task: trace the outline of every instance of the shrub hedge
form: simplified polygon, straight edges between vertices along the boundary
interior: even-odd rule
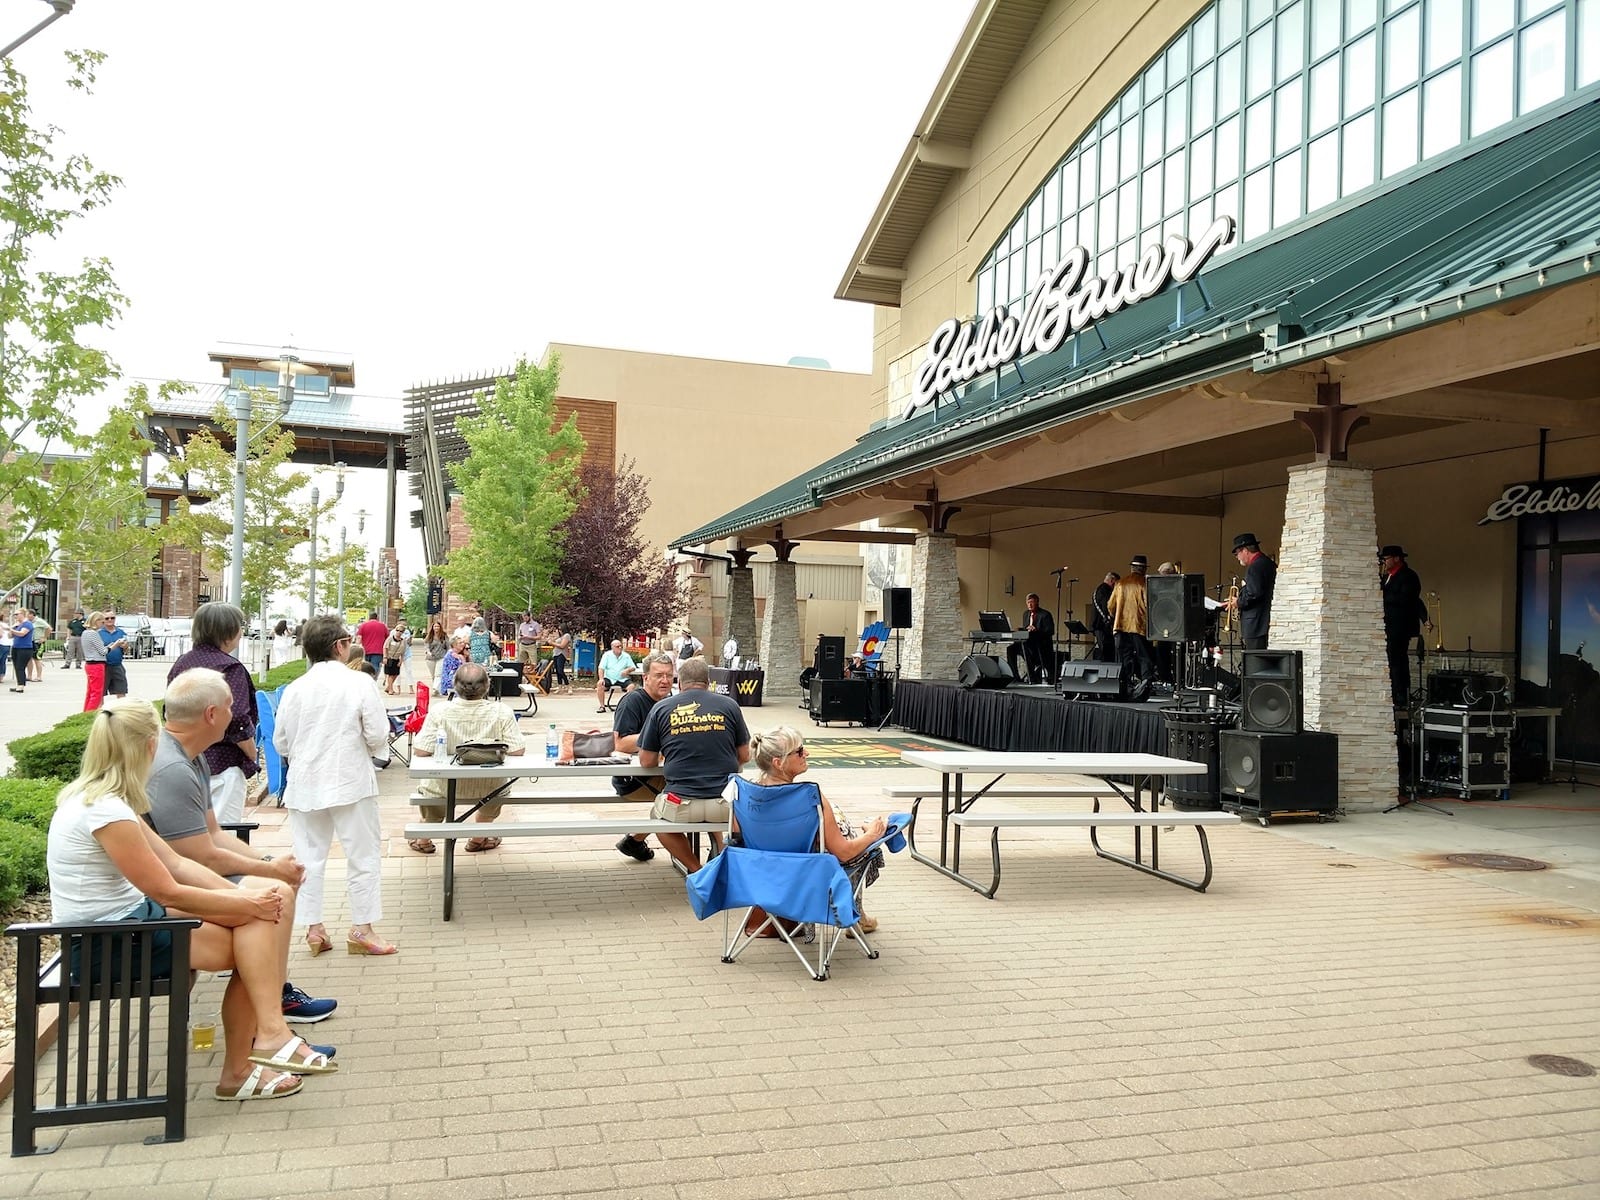
[[[74,717],[63,723],[41,733],[19,738],[8,743],[8,749],[14,761],[12,777],[28,779],[70,779],[78,774],[89,731],[89,722],[78,722]]]
[[[0,910],[8,908],[28,892],[45,889],[48,884],[46,861],[47,830],[54,811],[56,794],[63,785],[62,779],[26,779],[0,778]]]

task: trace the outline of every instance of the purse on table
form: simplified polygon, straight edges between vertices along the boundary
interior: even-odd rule
[[[615,736],[613,732],[596,730],[582,731],[562,730],[560,736],[560,742],[556,762],[561,765],[574,765],[580,760],[609,759],[616,755]]]
[[[451,761],[456,765],[504,765],[508,748],[507,744],[500,742],[464,742],[457,746]]]

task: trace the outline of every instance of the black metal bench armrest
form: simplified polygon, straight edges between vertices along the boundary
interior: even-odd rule
[[[239,822],[237,823],[220,823],[220,828],[225,831],[234,833],[244,843],[249,844],[251,840],[251,833],[260,827],[258,822]]]

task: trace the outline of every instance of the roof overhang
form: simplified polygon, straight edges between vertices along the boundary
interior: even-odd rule
[[[951,180],[971,166],[972,142],[1041,17],[1048,0],[983,0],[974,10],[853,255],[835,294],[836,298],[898,307],[908,253],[921,235]]]

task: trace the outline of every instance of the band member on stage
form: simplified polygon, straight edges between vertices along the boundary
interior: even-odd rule
[[[1382,571],[1380,581],[1386,648],[1393,705],[1397,708],[1407,707],[1411,688],[1411,678],[1408,652],[1412,640],[1420,635],[1420,626],[1431,624],[1421,598],[1422,592],[1419,576],[1408,564],[1402,546],[1390,544],[1379,549]]]
[[[1147,637],[1148,621],[1148,603],[1146,577],[1148,562],[1145,555],[1135,555],[1132,560],[1130,572],[1126,577],[1119,579],[1113,588],[1108,603],[1114,633],[1117,656],[1122,665],[1122,674],[1131,690],[1139,684],[1147,685],[1154,675],[1154,663]]]
[[[1090,611],[1089,628],[1095,639],[1095,660],[1103,662],[1117,661],[1113,639],[1113,624],[1109,608],[1109,601],[1114,586],[1121,577],[1117,572],[1109,571],[1092,595]]]
[[[1054,621],[1050,612],[1041,608],[1039,594],[1030,592],[1026,598],[1026,608],[1021,629],[1028,634],[1025,644],[1013,643],[1007,647],[1007,658],[1014,676],[1022,678],[1017,668],[1019,652],[1026,659],[1029,682],[1043,682],[1050,683],[1054,681]]]
[[[1267,649],[1272,600],[1277,570],[1275,562],[1262,553],[1255,534],[1242,532],[1233,539],[1233,553],[1236,560],[1245,570],[1244,582],[1239,589],[1237,601],[1231,599],[1226,603],[1239,613],[1244,648],[1248,650]]]

